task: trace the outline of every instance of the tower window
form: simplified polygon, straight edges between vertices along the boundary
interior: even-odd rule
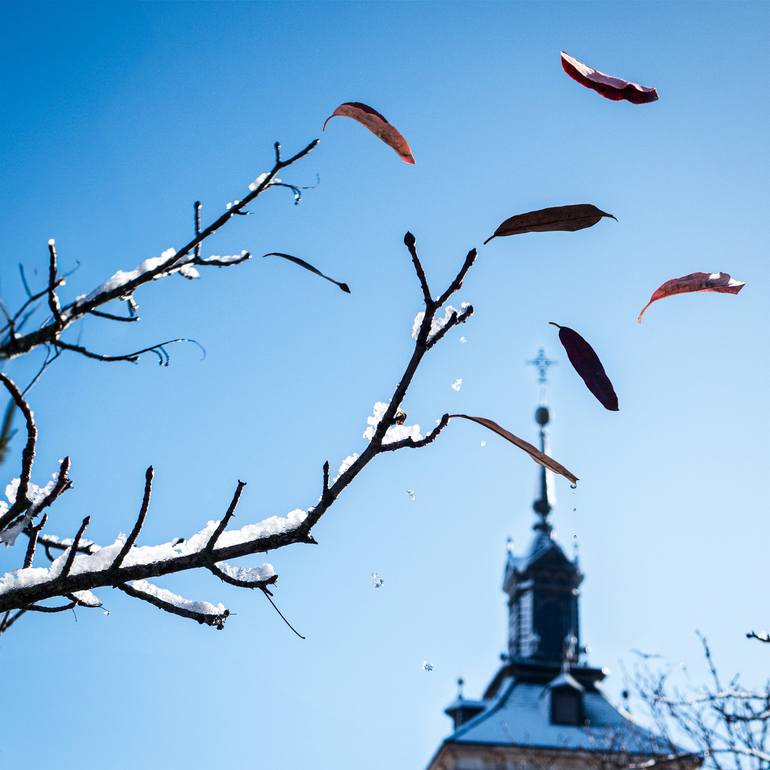
[[[582,712],[582,704],[581,693],[571,688],[560,688],[551,692],[551,720],[553,724],[574,725],[578,725],[583,723]]]

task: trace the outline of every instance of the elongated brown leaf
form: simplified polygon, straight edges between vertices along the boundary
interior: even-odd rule
[[[559,328],[559,338],[574,368],[581,377],[590,391],[605,408],[611,411],[619,411],[617,396],[599,358],[589,343],[578,333],[570,328],[551,322],[549,323]]]
[[[577,484],[578,478],[574,474],[552,458],[539,450],[535,446],[513,434],[495,422],[487,418],[462,414],[451,414],[448,418],[463,418],[478,423],[499,435],[526,452],[535,461],[556,473],[565,477],[573,484]]]
[[[512,216],[500,224],[494,233],[484,243],[488,243],[492,238],[534,232],[559,231],[575,231],[590,227],[597,223],[604,217],[611,217],[617,221],[616,216],[602,211],[592,204],[575,204],[542,209]]]
[[[405,162],[409,164],[416,164],[410,148],[405,138],[385,117],[368,105],[358,102],[348,102],[339,105],[324,123],[323,131],[331,119],[336,116],[342,116],[352,118],[363,125],[394,150],[401,158]]]
[[[635,104],[649,103],[658,99],[656,88],[647,87],[616,77],[611,76],[596,70],[562,51],[561,56],[561,61],[564,71],[573,79],[582,85],[595,91],[606,98],[615,101],[626,100]]]
[[[351,293],[349,286],[346,283],[340,282],[326,275],[306,261],[298,257],[286,253],[278,252],[271,252],[263,255],[263,258],[270,256],[277,256],[292,262],[336,285],[344,292]]]
[[[729,274],[721,272],[715,273],[696,272],[664,282],[652,295],[649,301],[638,315],[637,320],[640,324],[643,315],[653,302],[669,296],[684,293],[707,291],[722,293],[738,294],[746,284],[733,278]]]

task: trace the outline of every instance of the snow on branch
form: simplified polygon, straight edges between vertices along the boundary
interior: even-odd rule
[[[230,613],[221,603],[215,605],[205,601],[195,601],[187,599],[166,589],[161,588],[145,580],[138,580],[128,584],[122,584],[117,587],[130,596],[143,600],[164,611],[183,617],[195,620],[199,623],[211,626],[221,631]]]
[[[59,351],[69,351],[103,362],[124,361],[133,362],[145,352],[160,354],[161,364],[166,362],[162,343],[129,354],[107,355],[92,351],[82,345],[62,340],[63,333],[75,323],[91,314],[110,321],[137,321],[134,294],[141,286],[177,273],[188,279],[200,277],[197,267],[231,267],[245,262],[251,255],[246,250],[237,255],[201,257],[201,244],[212,236],[234,217],[248,213],[246,207],[270,187],[289,187],[295,191],[295,201],[300,188],[285,184],[276,176],[279,172],[305,157],[316,147],[318,140],[314,140],[293,156],[285,159],[281,156],[280,145],[276,142],[275,163],[271,169],[257,177],[249,186],[248,194],[242,199],[227,205],[222,213],[205,228],[201,228],[201,202],[195,204],[194,237],[179,248],[167,248],[158,255],[144,259],[134,269],[117,271],[89,293],[81,295],[63,307],[57,291],[65,284],[65,276],[58,276],[58,256],[53,238],[48,242],[49,256],[48,286],[37,293],[28,292],[28,298],[14,314],[7,313],[5,324],[0,326],[0,361],[25,354],[41,346],[51,346]],[[37,329],[22,334],[23,328],[37,310],[47,306],[49,314]],[[102,310],[103,306],[115,300],[127,303],[129,316],[122,316]]]
[[[45,521],[33,526],[30,520],[22,531],[31,539],[22,567],[0,577],[0,634],[27,611],[58,612],[73,606],[97,607],[101,604],[93,589],[113,587],[171,613],[221,629],[230,612],[221,604],[192,601],[153,584],[150,579],[193,569],[204,569],[231,586],[260,589],[287,624],[300,636],[272,601],[270,587],[279,577],[270,563],[258,567],[236,566],[228,562],[241,557],[271,551],[293,544],[316,544],[312,529],[369,462],[381,454],[405,448],[423,447],[436,440],[449,421],[446,413],[431,432],[423,436],[419,424],[407,424],[407,416],[402,407],[409,388],[424,357],[452,326],[469,318],[473,308],[463,302],[459,311],[447,306],[438,322],[435,315],[447,299],[462,286],[462,279],[473,262],[475,251],[471,251],[451,285],[435,302],[429,297],[427,280],[412,238],[406,241],[427,305],[417,325],[413,351],[389,400],[376,402],[365,429],[366,448],[345,458],[331,482],[329,463],[324,463],[322,493],[315,507],[293,509],[283,516],[273,516],[231,530],[230,526],[246,483],[239,481],[223,518],[211,521],[187,539],[176,539],[156,545],[136,545],[149,509],[154,471],[150,466],[145,475],[144,493],[137,517],[128,536],[122,534],[105,547],[84,539],[88,516],[73,539],[61,539],[41,531]],[[69,486],[67,459],[55,481],[40,490],[29,481],[36,435],[31,409],[10,380],[3,381],[28,419],[28,449],[24,452],[20,482],[9,485],[9,512],[17,505],[14,521],[29,509],[39,512]],[[184,256],[188,265],[207,261],[199,256],[200,242],[225,222],[219,220],[205,230],[200,230],[200,206],[196,204],[195,239],[177,253],[164,256],[165,262],[140,265],[136,273],[111,279],[96,297],[118,296],[165,271],[179,268],[178,256]],[[52,551],[62,551],[46,568],[33,565],[36,542],[42,545],[50,557]],[[248,196],[227,211],[232,212],[254,198],[272,181],[270,176],[260,180]],[[312,144],[284,162],[276,145],[276,164],[271,175],[308,152],[316,145]],[[58,597],[69,601],[53,607],[40,603]],[[79,305],[82,312],[90,312],[94,298]],[[238,258],[210,258],[223,263]]]

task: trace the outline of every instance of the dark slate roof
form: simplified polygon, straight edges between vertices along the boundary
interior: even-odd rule
[[[583,709],[588,725],[576,725],[552,724],[547,686],[540,683],[522,682],[510,677],[498,690],[498,696],[485,701],[484,711],[461,726],[445,740],[443,744],[461,744],[527,747],[562,750],[579,750],[593,752],[621,751],[641,755],[669,754],[672,749],[669,745],[639,725],[627,714],[615,708],[597,687],[583,693]]]

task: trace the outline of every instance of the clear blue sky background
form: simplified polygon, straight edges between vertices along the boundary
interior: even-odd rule
[[[409,168],[360,125],[338,118],[311,157],[284,176],[294,183],[322,182],[296,209],[287,191],[277,190],[213,241],[208,253],[283,250],[308,258],[354,288],[350,296],[283,262],[257,261],[189,283],[175,277],[140,292],[142,324],[118,327],[94,318],[83,329],[83,342],[116,353],[172,336],[195,336],[209,351],[204,362],[193,347],[174,348],[172,367],[104,365],[72,357],[59,360],[30,396],[42,432],[36,478],[41,484],[68,452],[76,485],[55,509],[50,530],[69,536],[87,512],[95,540],[110,541],[134,521],[147,464],[156,467],[157,483],[144,543],[189,534],[223,512],[238,477],[248,482],[239,523],[313,504],[319,493],[321,465],[356,451],[373,401],[388,397],[411,350],[410,330],[420,297],[401,238],[412,229],[436,289],[507,215],[551,205],[589,201],[619,216],[580,233],[531,235],[491,242],[459,297],[475,303],[477,316],[429,357],[405,406],[424,427],[449,409],[491,416],[523,436],[534,437],[535,374],[523,365],[541,345],[561,361],[552,378],[553,453],[583,479],[575,493],[559,480],[556,524],[563,542],[577,532],[586,573],[581,616],[592,663],[611,667],[610,690],[622,688],[621,662],[633,663],[632,647],[662,652],[701,675],[695,627],[707,633],[724,668],[758,680],[768,672],[768,651],[744,639],[744,631],[770,624],[767,600],[768,494],[768,105],[770,5],[763,3],[6,4],[0,42],[3,75],[0,124],[2,296],[19,301],[18,261],[41,283],[48,239],[55,236],[63,264],[83,263],[64,294],[70,298],[190,236],[192,201],[202,198],[208,220],[270,164],[274,139],[294,150],[320,134],[323,119],[343,100],[362,100],[384,112],[409,138],[418,165]],[[383,457],[368,469],[317,528],[318,547],[295,547],[270,557],[281,575],[276,601],[308,638],[294,638],[263,599],[197,574],[159,581],[190,596],[225,602],[237,613],[223,633],[201,628],[108,590],[102,596],[110,611],[27,618],[1,642],[5,718],[0,763],[5,767],[111,768],[421,768],[450,726],[442,712],[461,673],[476,696],[493,673],[505,643],[506,612],[500,582],[507,535],[522,548],[528,541],[536,467],[523,455],[475,426],[456,424],[428,450]],[[549,319],[575,327],[595,345],[620,395],[621,412],[604,412],[565,361]],[[561,48],[603,70],[658,87],[661,101],[644,107],[606,101],[565,77],[558,62]],[[749,284],[740,296],[701,295],[661,301],[638,327],[634,316],[662,280],[699,270],[728,272]],[[36,362],[18,361],[5,370],[24,381]],[[1,554],[3,569],[19,565],[16,549]],[[386,582],[374,590],[372,570]]]

